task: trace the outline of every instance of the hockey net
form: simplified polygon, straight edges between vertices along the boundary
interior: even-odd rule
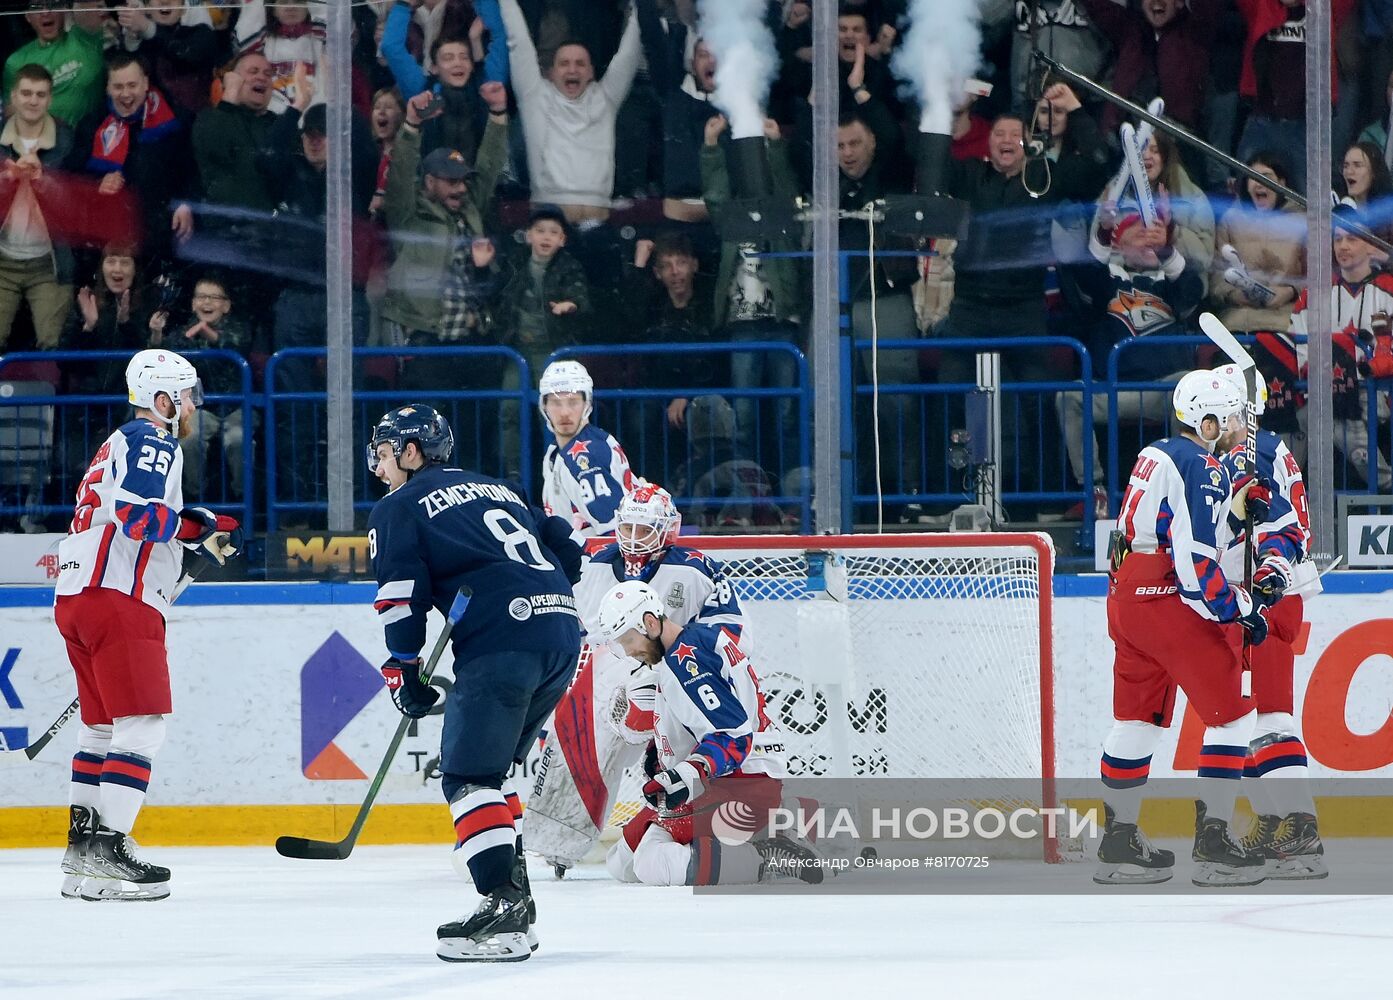
[[[789,777],[1018,779],[1027,779],[1033,805],[1054,805],[1052,593],[1053,547],[1047,535],[1027,533],[718,537],[682,539],[720,562],[741,603],[748,625],[743,645],[757,667],[771,720],[784,736]],[[621,790],[610,824],[621,825],[641,806],[638,776],[631,770]],[[1045,860],[1058,860],[1059,842],[1044,838]]]

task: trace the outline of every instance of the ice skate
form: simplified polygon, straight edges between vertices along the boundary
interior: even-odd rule
[[[760,869],[760,882],[771,882],[795,880],[814,885],[822,883],[824,873],[818,856],[815,851],[780,833],[775,837],[752,842],[763,860]]]
[[[537,919],[537,910],[534,898],[531,892],[526,859],[524,852],[518,849],[516,856],[513,873],[513,882],[521,887],[526,904],[528,921],[527,940],[530,950],[534,952],[539,948],[539,942],[534,926]]]
[[[1297,880],[1326,878],[1329,874],[1323,858],[1324,851],[1315,816],[1308,813],[1292,813],[1278,822],[1272,835],[1271,851],[1274,856],[1268,859],[1265,874],[1269,879]]]
[[[1152,884],[1167,881],[1173,876],[1174,852],[1154,847],[1136,823],[1117,823],[1113,809],[1105,805],[1105,829],[1098,848],[1098,866],[1093,875],[1093,882],[1104,885],[1125,884]]]
[[[1196,830],[1192,859],[1198,864],[1192,879],[1193,885],[1203,887],[1250,886],[1264,881],[1265,859],[1258,854],[1249,852],[1232,839],[1226,821],[1207,817],[1205,803],[1196,801]]]
[[[63,898],[74,899],[79,897],[79,890],[84,877],[84,864],[91,838],[98,826],[98,816],[95,809],[89,807],[70,805],[70,824],[67,847],[61,865],[64,878],[60,890]]]
[[[525,896],[521,888],[510,882],[484,896],[474,914],[440,926],[437,931],[437,956],[449,962],[516,962],[531,958],[531,949],[528,939],[529,921]]]
[[[163,899],[169,895],[170,871],[166,868],[150,864],[138,858],[135,852],[138,846],[128,835],[99,826],[91,839],[84,867],[85,876],[79,890],[82,899],[90,901],[142,901]]]

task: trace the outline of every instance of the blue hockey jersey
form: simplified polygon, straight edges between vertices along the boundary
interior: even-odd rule
[[[452,637],[456,661],[502,651],[579,652],[579,625],[569,577],[578,571],[582,555],[568,524],[528,503],[520,487],[506,481],[451,467],[432,465],[420,471],[376,504],[369,521],[369,551],[379,588],[375,604],[391,655],[404,659],[414,658],[425,644],[427,613],[432,606],[444,614],[462,583],[471,586],[474,598]]]
[[[695,760],[711,779],[735,772],[783,775],[781,744],[773,737],[753,663],[740,645],[742,626],[692,622],[686,625],[655,669],[657,695],[654,716],[655,743],[661,767],[668,768],[683,760]]]

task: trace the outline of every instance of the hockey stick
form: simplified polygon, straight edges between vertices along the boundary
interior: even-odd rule
[[[275,849],[281,855],[288,858],[307,860],[343,860],[349,857],[362,830],[375,799],[384,782],[409,726],[417,720],[404,716],[398,725],[388,748],[346,837],[339,841],[333,842],[290,836],[281,836],[276,840]],[[422,683],[429,683],[454,627],[465,612],[472,596],[472,590],[467,586],[461,586],[446,616],[447,620],[421,672]]]
[[[32,761],[42,752],[55,736],[79,710],[79,699],[75,697],[59,716],[38,739],[23,748],[0,750],[0,768],[16,766]],[[208,563],[200,562],[192,571],[184,573],[177,582],[168,603],[172,605],[202,571]]]
[[[1246,433],[1245,456],[1251,470],[1256,476],[1257,466],[1257,409],[1258,397],[1257,368],[1253,358],[1221,321],[1213,313],[1205,312],[1200,315],[1199,324],[1208,338],[1227,355],[1243,374],[1246,396],[1245,405]],[[1254,521],[1252,511],[1250,507],[1245,510],[1244,571],[1244,590],[1250,590],[1252,584],[1255,541],[1254,534]],[[1245,631],[1244,644],[1244,695],[1250,683],[1251,646]]]

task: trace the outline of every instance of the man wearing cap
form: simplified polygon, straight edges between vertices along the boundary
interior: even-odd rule
[[[35,39],[12,53],[4,64],[4,91],[8,94],[13,87],[19,67],[36,64],[46,68],[53,78],[53,95],[50,114],[72,127],[98,106],[102,87],[103,18],[106,3],[82,0],[69,4],[53,0],[32,0],[24,17],[36,34]],[[64,26],[64,9],[73,8],[73,23],[71,29]]]
[[[428,118],[432,95],[425,91],[408,101],[405,122],[397,138],[382,204],[395,255],[382,308],[393,341],[417,346],[450,345],[478,335],[476,283],[494,273],[494,248],[484,232],[484,216],[507,156],[507,95],[503,85],[492,81],[479,90],[489,108],[489,117],[475,162],[471,164],[460,151],[440,146],[421,158],[423,112]]]

